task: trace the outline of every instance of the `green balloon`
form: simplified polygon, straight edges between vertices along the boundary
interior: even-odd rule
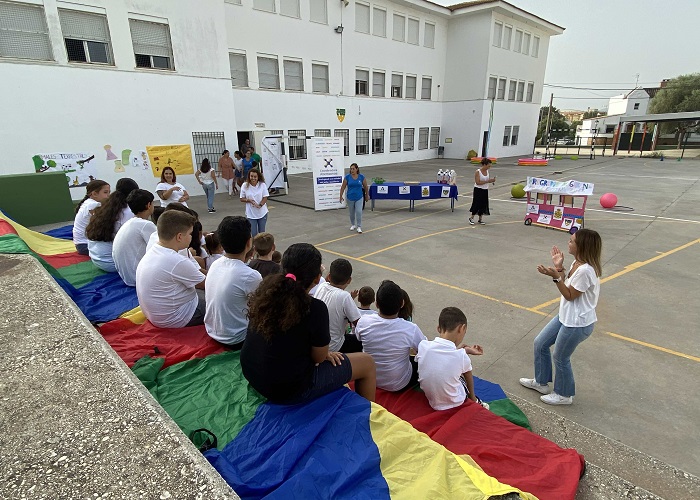
[[[514,198],[523,198],[525,195],[524,185],[522,184],[515,184],[511,189],[511,196]]]

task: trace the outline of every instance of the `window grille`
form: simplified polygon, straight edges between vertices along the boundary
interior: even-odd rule
[[[195,169],[200,166],[203,159],[208,158],[213,169],[218,172],[218,162],[223,152],[226,148],[226,145],[224,132],[193,132],[192,135],[196,165]]]
[[[390,131],[390,152],[397,152],[401,151],[401,128],[391,128]]]
[[[369,153],[369,129],[356,129],[356,155],[362,155]]]
[[[344,156],[349,156],[349,130],[347,129],[335,129],[334,134],[335,137],[343,138],[344,146]]]
[[[431,127],[430,138],[430,149],[434,149],[438,148],[439,143],[440,131],[440,127],[433,127],[432,129]]]
[[[329,129],[315,129],[314,132],[314,136],[317,137],[331,137],[331,130]]]
[[[0,1],[0,56],[5,57],[50,61],[54,59],[52,52],[50,40],[43,7],[36,5]]]
[[[375,154],[384,152],[384,129],[372,129],[372,153]]]
[[[328,65],[318,64],[312,64],[312,88],[313,92],[324,93],[329,93],[329,76]]]
[[[132,40],[135,57],[136,66],[144,68],[174,69],[170,34],[168,25],[166,24],[129,19]]]
[[[427,127],[423,127],[419,129],[418,149],[421,150],[428,149],[429,133],[429,128]]]
[[[239,87],[248,87],[248,82],[247,59],[245,54],[235,53],[229,53],[229,58],[232,86]]]
[[[265,89],[280,89],[279,70],[278,60],[277,57],[262,56],[258,56],[257,60],[258,64],[258,73],[259,87]]]
[[[302,91],[304,90],[303,83],[303,70],[301,61],[284,60],[283,63],[284,68],[285,90]]]
[[[289,139],[288,143],[289,147],[289,160],[296,160],[307,159],[306,136],[306,129],[298,129],[296,130],[288,130]]]
[[[110,39],[106,15],[62,9],[58,9],[59,17],[69,61],[77,62],[113,64],[110,46]]]
[[[406,151],[410,151],[414,150],[414,134],[415,130],[412,128],[405,128],[404,130],[403,143],[404,141],[403,150]]]

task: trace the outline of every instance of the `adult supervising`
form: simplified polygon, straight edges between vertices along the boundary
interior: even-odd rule
[[[369,191],[365,177],[359,172],[359,166],[355,163],[350,164],[350,173],[346,175],[341,185],[339,200],[342,203],[344,199],[344,193],[347,187],[347,204],[351,223],[350,230],[358,233],[362,233],[362,217],[363,201],[369,201]]]
[[[487,158],[482,158],[480,168],[475,171],[475,182],[473,192],[473,200],[470,210],[471,216],[468,220],[471,225],[475,225],[474,216],[478,214],[478,223],[484,226],[483,215],[490,215],[488,195],[489,184],[495,183],[496,177],[490,177],[489,171],[492,161]]]

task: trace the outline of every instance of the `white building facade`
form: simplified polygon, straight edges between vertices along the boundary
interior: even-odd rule
[[[594,140],[598,144],[605,140],[607,144],[611,144],[616,130],[620,123],[622,118],[647,114],[650,98],[649,94],[644,90],[640,88],[618,96],[610,97],[608,107],[608,115],[584,120],[576,133],[576,143],[583,145],[591,145]],[[635,124],[635,132],[642,132],[643,124]],[[631,131],[632,124],[628,124],[629,130],[625,131]]]
[[[0,0],[0,105],[5,119],[0,121],[1,174],[34,172],[32,157],[43,153],[91,152],[97,176],[114,184],[119,177],[130,176],[146,189],[157,183],[150,169],[137,168],[126,159],[150,146],[191,144],[196,164],[203,155],[216,156],[224,146],[233,151],[246,135],[255,143],[266,133],[282,134],[287,140],[291,173],[310,169],[308,136],[337,136],[345,139],[347,164],[373,165],[436,158],[438,146],[444,146],[446,158],[464,158],[470,149],[493,156],[525,155],[532,152],[550,37],[562,33],[563,29],[501,0],[469,2],[448,8],[423,0],[338,1],[334,0],[200,0],[196,2],[165,2],[153,0],[82,0],[78,3],[55,0]],[[194,195],[200,191],[192,174],[178,177]],[[71,190],[74,198],[82,197],[84,189]]]

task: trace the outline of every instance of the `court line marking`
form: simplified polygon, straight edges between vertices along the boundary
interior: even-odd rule
[[[653,349],[670,354],[691,360],[693,361],[700,362],[700,357],[693,356],[649,343],[631,338],[614,333],[613,332],[605,331],[604,333],[615,338],[636,344]]]

